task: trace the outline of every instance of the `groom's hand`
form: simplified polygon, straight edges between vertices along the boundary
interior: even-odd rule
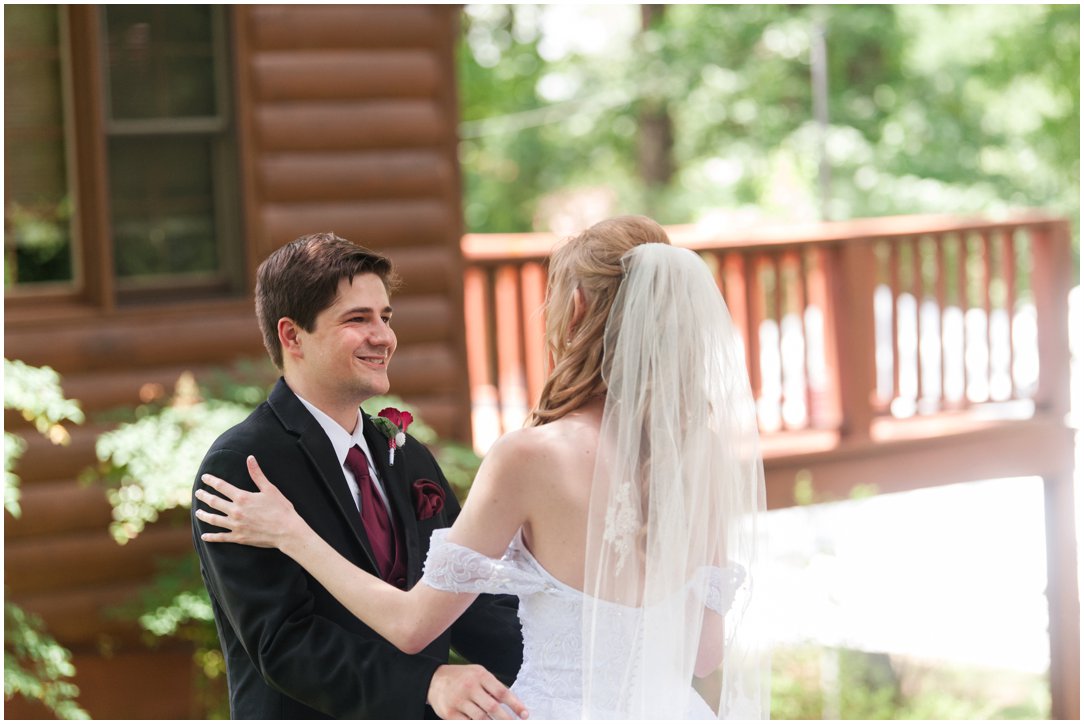
[[[441,665],[432,677],[427,697],[428,703],[442,719],[502,719],[527,718],[527,711],[521,701],[503,684],[483,667],[476,665]]]

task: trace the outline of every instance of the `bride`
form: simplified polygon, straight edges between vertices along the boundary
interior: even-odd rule
[[[756,516],[765,504],[755,414],[740,343],[708,268],[694,252],[671,246],[663,228],[646,217],[617,217],[597,224],[557,249],[550,260],[545,335],[554,366],[527,427],[501,437],[484,459],[461,514],[451,528],[435,531],[421,584],[404,592],[351,565],[313,532],[249,457],[249,471],[260,492],[246,492],[210,475],[202,480],[223,497],[199,490],[198,498],[222,514],[198,510],[199,519],[226,530],[202,535],[204,540],[278,548],[302,565],[346,607],[402,651],[417,652],[449,626],[482,591],[519,595],[525,659],[512,690],[535,718],[767,718],[766,662],[753,631]]]

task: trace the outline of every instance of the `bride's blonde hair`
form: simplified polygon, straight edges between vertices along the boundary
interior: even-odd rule
[[[660,224],[644,216],[622,216],[599,222],[566,242],[553,252],[549,262],[547,295],[544,307],[546,347],[554,368],[545,382],[538,404],[528,419],[528,426],[540,425],[560,418],[606,392],[601,372],[605,327],[623,275],[621,257],[632,248],[645,243],[671,243]],[[586,307],[574,330],[572,324],[575,291],[581,289]]]

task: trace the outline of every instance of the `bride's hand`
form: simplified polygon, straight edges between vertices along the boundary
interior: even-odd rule
[[[200,538],[208,543],[228,542],[260,547],[283,548],[291,535],[299,533],[299,529],[304,527],[304,523],[291,504],[265,476],[253,456],[249,456],[246,460],[249,472],[259,491],[255,493],[243,490],[220,478],[207,474],[201,477],[202,482],[220,494],[216,495],[204,490],[196,490],[195,497],[220,514],[197,509],[194,515],[202,521],[227,530],[223,532],[203,533]]]

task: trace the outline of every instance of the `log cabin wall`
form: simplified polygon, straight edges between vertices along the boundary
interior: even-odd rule
[[[244,209],[254,258],[262,259],[276,247],[305,233],[324,229],[390,255],[406,283],[392,300],[400,346],[390,371],[393,392],[413,400],[425,420],[443,433],[469,440],[466,412],[469,408],[463,346],[460,184],[456,156],[457,108],[454,77],[454,48],[458,8],[442,6],[241,6],[237,7],[242,159],[246,179]]]
[[[227,292],[146,301],[123,296],[112,276],[106,133],[99,121],[103,104],[99,41],[102,6],[73,6],[65,10],[74,87],[72,107],[81,117],[73,133],[73,194],[81,211],[76,222],[83,256],[81,286],[69,295],[6,294],[5,357],[55,368],[62,376],[65,395],[80,400],[89,421],[70,428],[72,443],[55,448],[12,413],[5,414],[5,428],[22,433],[29,446],[16,469],[22,480],[22,517],[5,516],[5,596],[43,618],[49,631],[74,654],[81,703],[94,718],[186,718],[198,716],[191,648],[175,642],[148,649],[135,625],[108,612],[132,599],[154,572],[156,558],[192,552],[186,515],[157,522],[130,544],[118,546],[107,532],[112,513],[101,488],[80,485],[79,474],[94,462],[94,440],[112,425],[97,418],[99,412],[139,403],[148,383],[169,390],[185,370],[198,375],[243,358],[265,358],[251,305],[256,265],[275,248],[307,232],[329,231],[392,256],[404,284],[393,300],[399,348],[391,369],[392,389],[442,435],[469,440],[469,402],[463,341],[460,185],[456,155],[457,114],[454,53],[459,8],[446,6],[250,6],[225,8],[238,174],[236,200],[239,234],[226,242],[241,262],[236,285]],[[7,717],[36,718],[48,713],[17,698],[5,704]],[[176,462],[195,470],[198,460]]]

